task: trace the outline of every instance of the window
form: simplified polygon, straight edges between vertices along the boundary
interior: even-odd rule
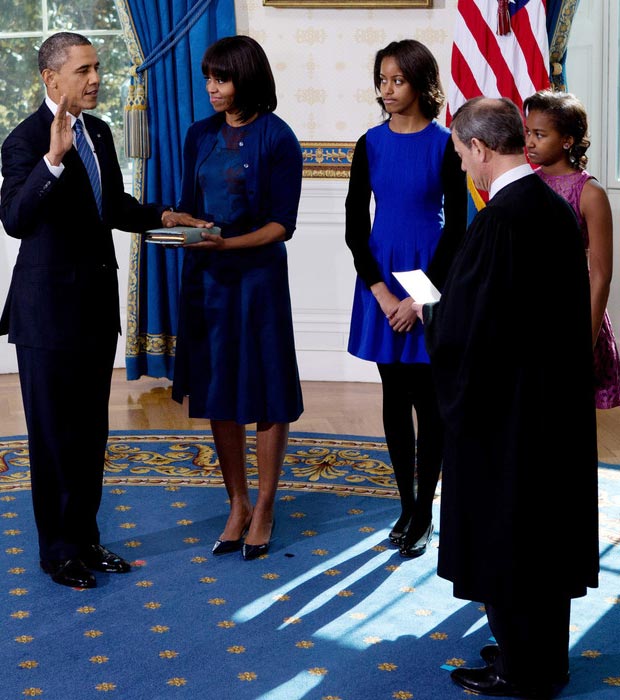
[[[123,118],[124,98],[128,85],[128,70],[129,60],[114,0],[82,0],[78,3],[58,0],[0,0],[0,16],[3,20],[0,37],[0,143],[16,125],[38,108],[45,95],[43,84],[37,67],[37,52],[43,40],[57,31],[74,31],[84,35],[95,45],[101,65],[101,86],[96,114],[111,126],[119,152],[123,140]],[[128,166],[123,153],[118,152],[121,165]]]

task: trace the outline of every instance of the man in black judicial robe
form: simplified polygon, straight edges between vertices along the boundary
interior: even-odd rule
[[[511,101],[476,98],[463,105],[452,121],[452,138],[463,165],[477,186],[490,192],[490,202],[474,218],[449,274],[440,303],[415,307],[423,318],[439,404],[446,428],[442,491],[438,575],[452,581],[455,597],[483,602],[496,644],[482,648],[485,667],[452,671],[453,681],[471,691],[488,695],[544,698],[553,696],[568,680],[568,641],[571,598],[585,596],[587,587],[597,587],[598,562],[597,463],[588,270],[582,239],[571,207],[534,175],[523,154],[523,124],[519,111]]]

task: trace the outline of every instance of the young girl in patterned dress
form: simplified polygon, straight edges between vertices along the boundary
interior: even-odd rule
[[[613,257],[613,229],[610,203],[604,189],[585,168],[588,159],[585,153],[591,142],[586,138],[588,130],[586,111],[580,101],[572,94],[542,90],[527,98],[523,104],[526,117],[526,145],[531,163],[538,166],[536,173],[553,189],[571,204],[580,224],[589,261],[596,403],[598,409],[608,409],[620,405],[620,359],[611,324],[606,308],[612,275]]]

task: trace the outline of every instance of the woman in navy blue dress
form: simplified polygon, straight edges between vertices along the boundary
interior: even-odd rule
[[[348,349],[353,355],[377,363],[383,387],[383,420],[386,440],[400,495],[401,514],[388,537],[406,558],[423,555],[433,533],[432,504],[441,467],[443,436],[421,324],[417,323],[411,299],[391,273],[422,268],[440,290],[465,229],[467,204],[465,179],[451,141],[449,130],[435,122],[444,102],[437,64],[431,52],[417,40],[406,40],[391,43],[375,55],[374,81],[379,103],[388,119],[362,136],[355,149],[346,204],[346,242],[352,252],[358,276],[355,289]],[[371,194],[376,202],[372,225],[369,208]],[[417,449],[413,415],[415,409],[418,430]],[[414,484],[417,466],[417,491]]]
[[[272,113],[277,103],[274,79],[265,53],[256,41],[243,35],[223,38],[208,48],[201,64],[209,97],[216,114],[193,124],[188,131],[184,148],[183,186],[179,208],[193,213],[221,228],[221,237],[206,231],[202,242],[185,247],[172,398],[180,402],[189,395],[189,416],[210,419],[216,450],[231,505],[228,521],[213,548],[214,555],[242,550],[243,559],[252,559],[267,552],[272,534],[276,489],[287,446],[289,424],[301,415],[303,407],[295,353],[285,242],[294,232],[301,189],[302,157],[298,141],[288,125]],[[249,494],[246,472],[246,424],[257,424],[258,498],[253,508]]]

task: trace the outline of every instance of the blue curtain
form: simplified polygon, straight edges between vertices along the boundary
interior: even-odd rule
[[[550,68],[550,76],[551,86],[553,90],[567,91],[567,86],[565,66],[566,61],[568,40],[572,23],[579,4],[579,0],[547,0],[547,32],[549,40]]]
[[[201,70],[201,60],[206,48],[219,38],[235,34],[234,0],[115,0],[133,64],[130,96],[126,110],[126,147],[128,155],[134,156],[134,192],[141,201],[175,205],[180,194],[183,139],[191,122],[209,115],[211,111]],[[183,252],[143,243],[140,236],[133,236],[130,257],[126,359],[128,379],[137,379],[143,375],[172,378],[176,339],[178,295]]]

